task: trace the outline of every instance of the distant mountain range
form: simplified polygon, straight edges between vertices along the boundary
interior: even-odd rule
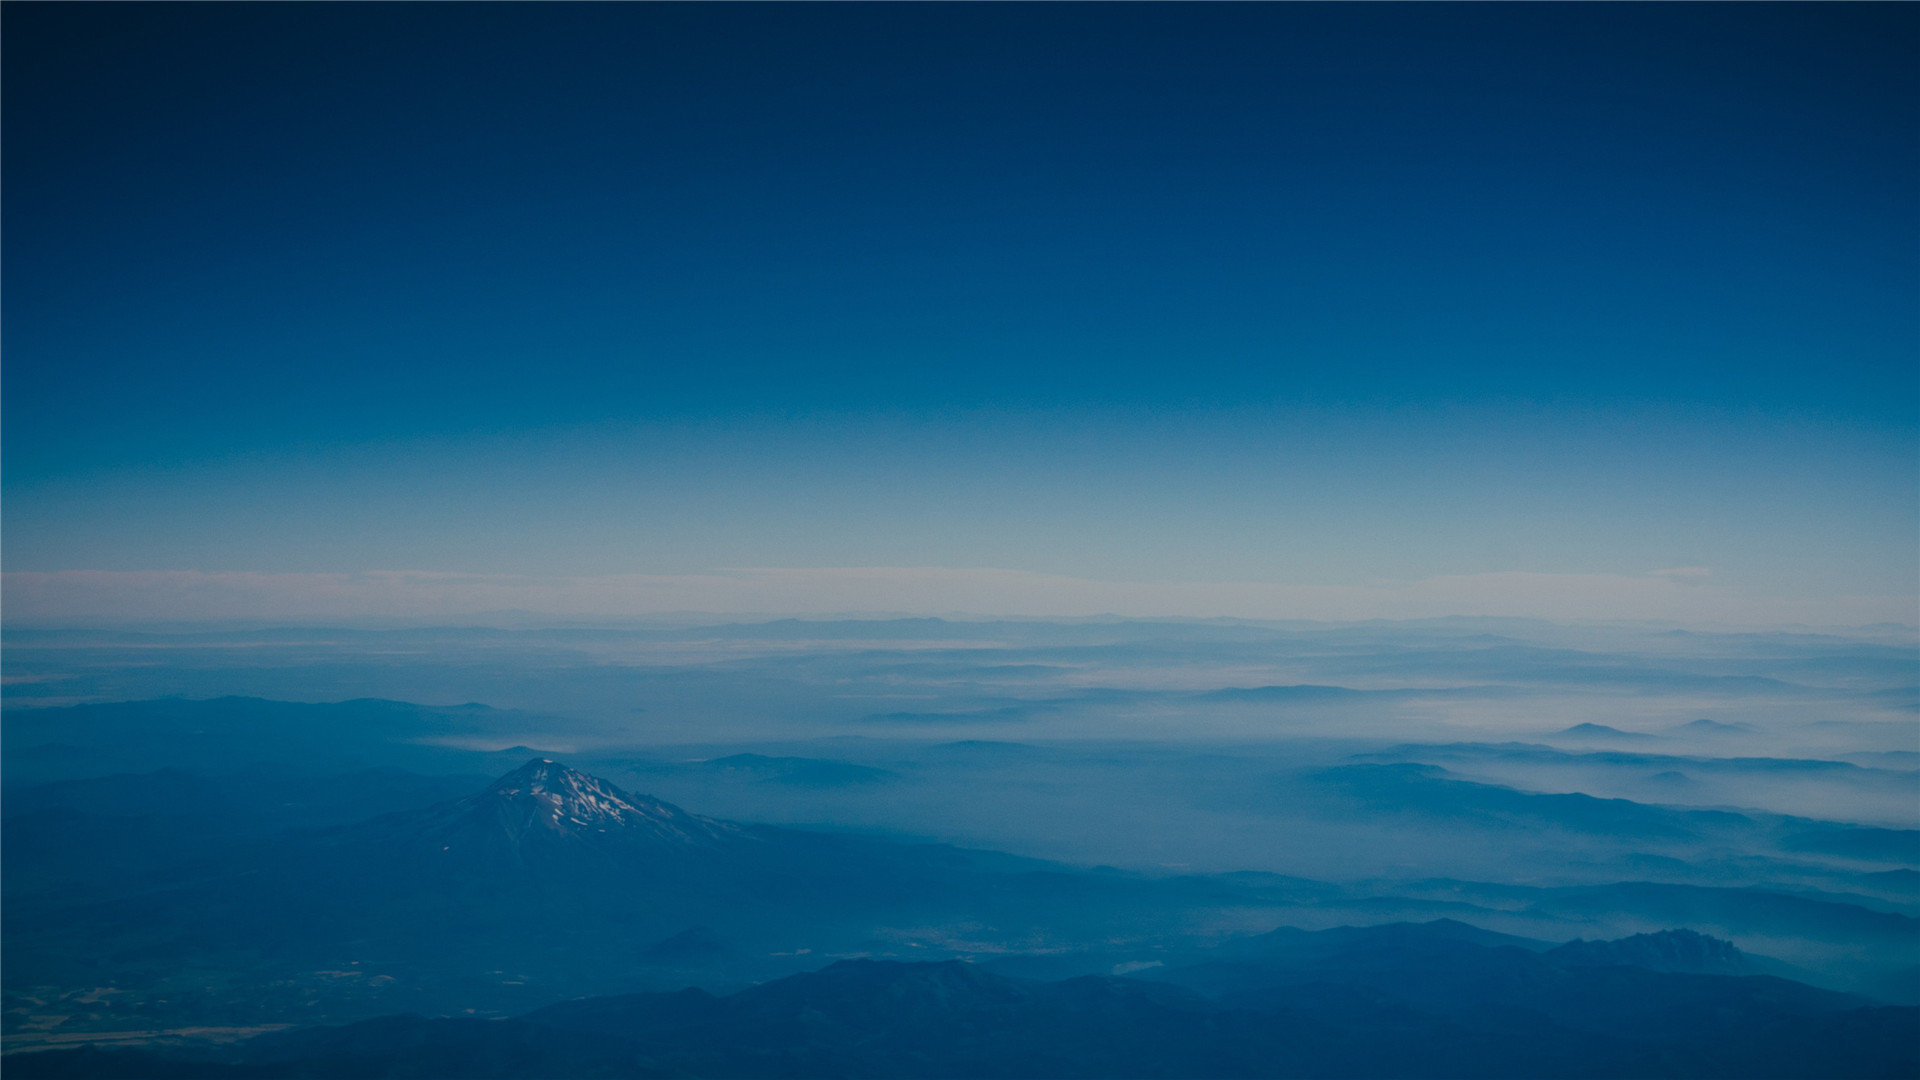
[[[1686,929],[1677,929],[1650,934],[1641,934],[1613,941],[1574,940],[1548,951],[1545,956],[1562,964],[1578,966],[1631,966],[1657,971],[1705,974],[1735,975],[1754,974],[1759,970],[1731,943]]]
[[[1053,982],[1011,978],[962,963],[844,961],[719,997],[699,990],[581,999],[499,1021],[392,1016],[354,1024],[270,1034],[214,1056],[88,1049],[9,1056],[8,1074],[15,1077],[659,1077],[1331,1077],[1464,1076],[1497,1078],[1740,1077],[1747,1078],[1908,1077],[1920,1069],[1919,1008],[1882,1007],[1772,977],[1673,970],[1740,965],[1740,954],[1727,943],[1682,931],[1548,949],[1454,922],[1277,934],[1240,943],[1214,960],[1153,973],[1154,979],[1090,976]]]
[[[97,1025],[157,1028],[343,1020],[404,1011],[514,1013],[567,997],[699,983],[717,990],[776,979],[843,957],[980,957],[1012,970],[1017,957],[1035,958],[1025,975],[1080,975],[1126,965],[1164,983],[1170,971],[1207,962],[1243,973],[1282,955],[1195,955],[1223,926],[1344,910],[1373,920],[1452,911],[1499,919],[1546,918],[1599,926],[1609,919],[1834,941],[1882,951],[1897,968],[1920,923],[1905,915],[1754,890],[1626,883],[1573,890],[1446,883],[1395,897],[1269,874],[1156,876],[1076,868],[989,852],[730,822],[704,817],[539,757],[469,794],[356,822],[255,835],[192,837],[135,873],[50,878],[35,868],[58,845],[15,843],[64,814],[45,802],[18,837],[8,821],[6,1014],[10,1034],[38,1016],[84,1012]],[[1476,813],[1511,813],[1540,804],[1594,815],[1595,827],[1660,825],[1633,816],[1659,809],[1577,796],[1533,796],[1435,778],[1429,767],[1353,766],[1328,773],[1329,781],[1472,796]],[[1764,969],[1698,952],[1698,942],[1658,937],[1605,954],[1575,948],[1553,970],[1624,962],[1665,971],[1724,975]],[[183,805],[221,805],[217,786],[169,776],[163,793]],[[1546,947],[1453,924],[1473,947]],[[1904,967],[1870,989],[1890,1001],[1914,999]],[[1302,931],[1277,931],[1250,947],[1276,949]],[[93,785],[88,796],[112,805],[112,790]],[[1737,815],[1698,813],[1686,819],[1742,821]],[[100,816],[91,827],[110,836],[115,818]],[[145,822],[136,837],[165,836]]]
[[[1584,763],[1652,767],[1682,765],[1707,773],[1778,775],[1830,771],[1877,775],[1850,763],[1775,759],[1693,759],[1630,753],[1574,755],[1526,744],[1455,744],[1436,747],[1407,747],[1366,756],[1368,761],[1320,770],[1309,777],[1310,781],[1361,799],[1372,811],[1448,820],[1461,825],[1493,829],[1548,828],[1633,843],[1642,852],[1705,842],[1738,844],[1748,856],[1815,855],[1837,860],[1920,867],[1920,831],[1841,823],[1773,813],[1664,805],[1571,792],[1529,791],[1468,778],[1439,765],[1407,757],[1434,757],[1471,764],[1488,761],[1550,764]]]

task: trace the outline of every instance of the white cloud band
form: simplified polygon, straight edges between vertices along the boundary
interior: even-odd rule
[[[1310,586],[1252,582],[1147,582],[1107,581],[998,569],[860,567],[728,570],[689,575],[525,576],[408,571],[289,573],[174,571],[16,571],[3,574],[4,614],[9,622],[264,620],[474,620],[509,612],[552,618],[614,618],[675,613],[822,615],[857,613],[959,614],[1058,617],[1103,615],[1345,620],[1481,616],[1533,617],[1560,620],[1648,620],[1687,625],[1774,626],[1782,625],[1849,626],[1915,620],[1916,598],[1908,596],[1767,597],[1701,582],[1699,575],[1660,571],[1639,575],[1506,572],[1432,577],[1418,581],[1357,586]]]

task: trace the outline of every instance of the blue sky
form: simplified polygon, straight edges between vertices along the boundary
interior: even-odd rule
[[[1504,572],[1704,583],[1807,616],[1832,597],[1876,598],[1831,611],[1912,614],[1920,563],[1920,400],[1917,13],[1902,5],[1487,6],[10,5],[5,17],[4,564],[9,573],[693,575],[724,568],[984,568],[1098,581],[1355,587]],[[300,614],[291,583],[262,613]]]

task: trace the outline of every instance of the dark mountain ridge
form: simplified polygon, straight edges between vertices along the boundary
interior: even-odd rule
[[[1554,948],[1543,955],[1551,961],[1568,965],[1593,966],[1617,965],[1639,967],[1657,971],[1731,975],[1757,973],[1753,964],[1732,943],[1688,929],[1681,928],[1609,941],[1589,941],[1577,939]]]
[[[1097,975],[1049,982],[1003,977],[960,962],[910,963],[850,959],[721,997],[697,990],[581,999],[498,1021],[403,1016],[261,1036],[214,1061],[134,1052],[55,1051],[8,1058],[9,1073],[21,1077],[218,1076],[285,1077],[407,1076],[420,1078],[717,1076],[974,1077],[1694,1077],[1794,1078],[1907,1076],[1920,1064],[1920,1046],[1910,1037],[1920,1009],[1868,1007],[1856,999],[1766,977],[1681,974],[1628,965],[1591,966],[1504,944],[1477,943],[1456,924],[1355,928],[1288,939],[1312,947],[1271,963],[1265,990],[1209,995],[1172,983]],[[1645,955],[1641,946],[1609,941],[1619,956]],[[1398,973],[1378,961],[1397,955]]]

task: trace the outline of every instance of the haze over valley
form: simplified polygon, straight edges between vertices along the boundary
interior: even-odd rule
[[[87,1045],[209,1049],[209,1030],[243,1033],[394,1015],[516,1015],[585,996],[701,989],[721,995],[843,962],[959,963],[1017,981],[1200,971],[1284,926],[1311,932],[1358,926],[1477,927],[1542,955],[1562,943],[1688,932],[1715,943],[1713,976],[1791,979],[1861,1008],[1920,1005],[1920,762],[1907,746],[1917,699],[1900,633],[1704,633],[1483,621],[1314,626],[1192,621],[1010,621],[913,618],[549,629],[9,631],[9,670],[25,674],[6,717],[7,1038],[14,1047]],[[1234,993],[1311,977],[1288,963],[1233,981]],[[243,696],[268,681],[312,695],[306,702]],[[349,687],[396,696],[337,700]]]

